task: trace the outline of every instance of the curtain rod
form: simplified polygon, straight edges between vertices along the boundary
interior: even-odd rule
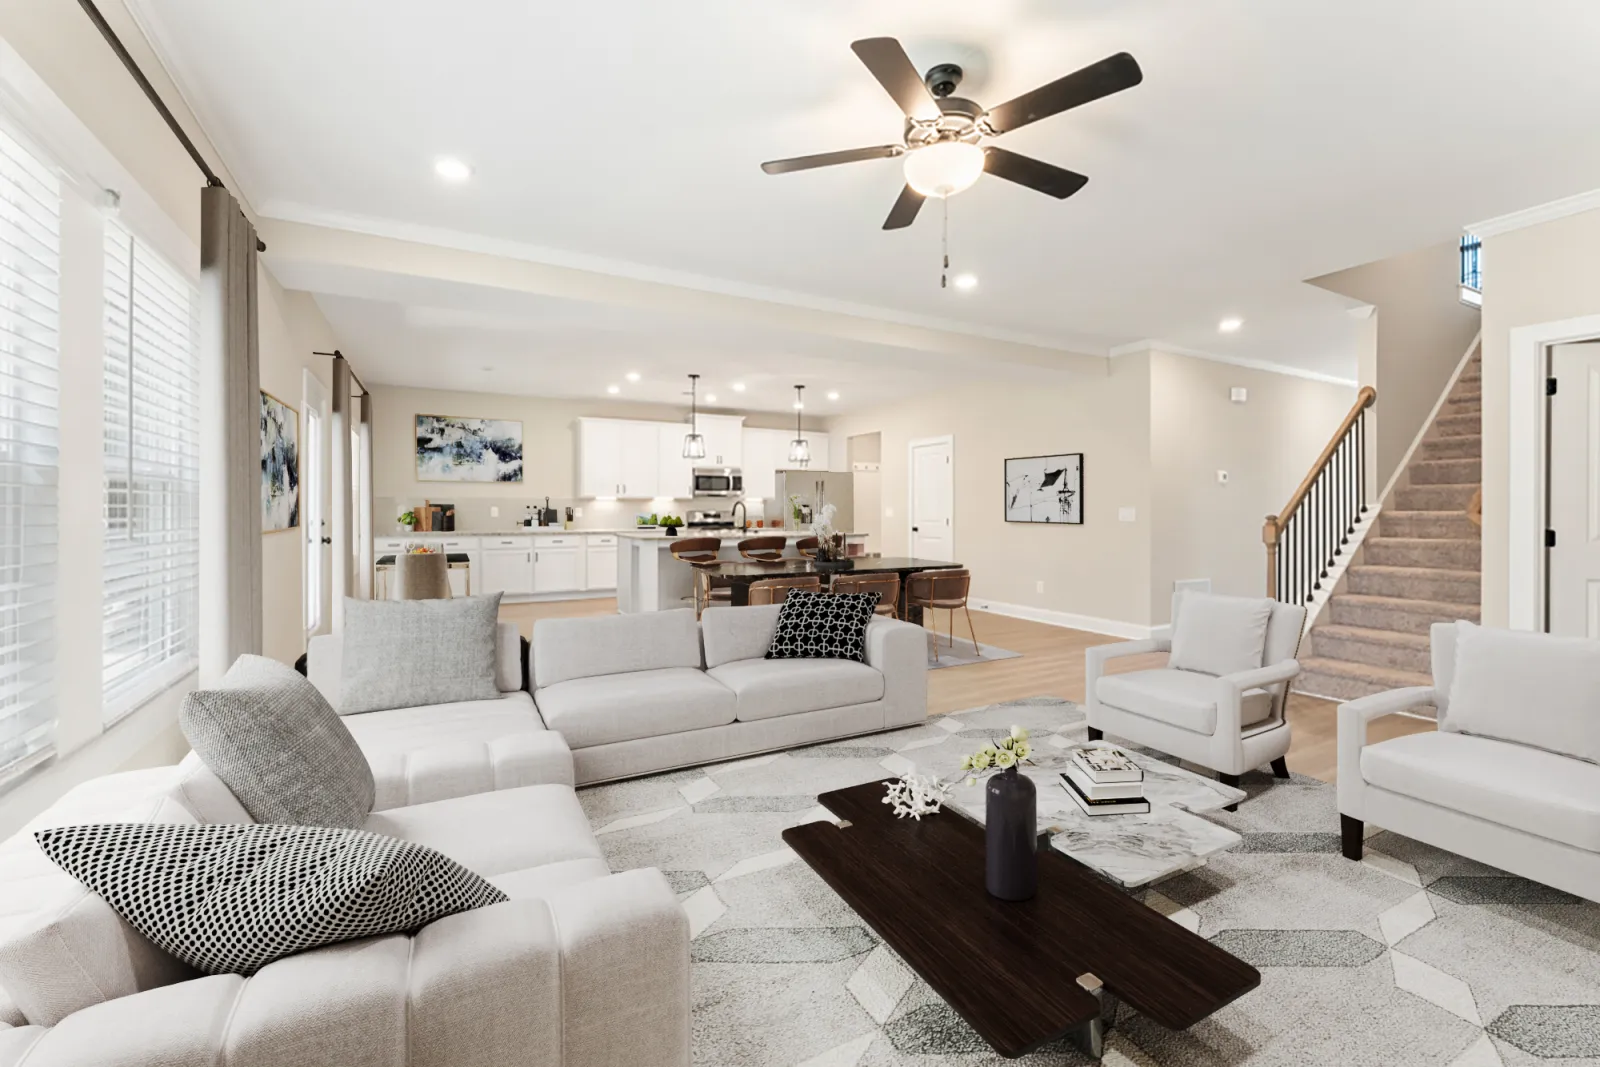
[[[360,389],[362,395],[367,396],[371,393],[355,373],[347,357],[343,356],[340,350],[336,349],[332,352],[312,351],[313,355],[332,357],[343,360],[346,364],[352,379]]]
[[[225,187],[223,183],[206,161],[105,19],[91,0],[79,0],[80,5],[106,42],[117,56],[204,176],[209,187]],[[258,237],[257,252],[266,252],[266,244]]]

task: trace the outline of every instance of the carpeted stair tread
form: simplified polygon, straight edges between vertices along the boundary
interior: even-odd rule
[[[1428,674],[1352,663],[1318,657],[1311,657],[1301,661],[1302,673],[1292,684],[1293,691],[1339,700],[1350,700],[1388,690],[1418,686],[1432,686],[1432,677]]]
[[[1481,540],[1481,529],[1470,521],[1464,512],[1410,511],[1391,510],[1383,512],[1379,519],[1380,536],[1402,538],[1435,538]]]
[[[1385,566],[1364,564],[1353,565],[1347,573],[1350,591],[1359,594],[1411,598],[1434,601],[1475,604],[1480,603],[1481,577],[1477,572],[1437,568]]]
[[[1481,460],[1469,458],[1447,459],[1430,459],[1413,460],[1409,468],[1410,478],[1412,486],[1433,485],[1471,485],[1475,487],[1481,483]]]
[[[1376,668],[1426,673],[1430,668],[1430,641],[1427,636],[1390,630],[1331,624],[1316,627],[1312,633],[1312,658],[1336,660],[1340,662]]]
[[[1434,424],[1441,436],[1475,435],[1481,432],[1482,417],[1480,412],[1456,414],[1446,411],[1437,418]]]
[[[1328,606],[1324,622],[1321,618],[1312,632],[1312,638],[1327,625],[1339,625],[1397,633],[1427,635],[1434,622],[1453,622],[1460,619],[1477,622],[1481,615],[1480,606],[1472,604],[1346,593],[1339,593],[1334,596]]]
[[[1481,459],[1482,439],[1480,434],[1451,437],[1431,438],[1423,442],[1418,453],[1421,460]]]
[[[1389,536],[1385,534],[1365,540],[1364,562],[1380,566],[1414,567],[1481,572],[1481,540],[1476,538],[1418,537]]]
[[[1396,503],[1401,510],[1414,511],[1465,511],[1472,497],[1479,487],[1476,483],[1456,485],[1415,485],[1395,492]]]

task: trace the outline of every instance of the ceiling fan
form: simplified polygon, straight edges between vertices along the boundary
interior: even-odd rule
[[[762,163],[764,173],[779,174],[857,161],[905,156],[906,185],[882,226],[887,230],[910,226],[927,196],[947,197],[968,188],[985,172],[1060,199],[1073,195],[1087,183],[1088,177],[981,141],[1140,84],[1143,72],[1130,53],[1119,53],[987,110],[970,100],[952,96],[964,73],[956,64],[939,64],[920,76],[896,38],[859,39],[850,46],[907,116],[903,143],[817,154]]]

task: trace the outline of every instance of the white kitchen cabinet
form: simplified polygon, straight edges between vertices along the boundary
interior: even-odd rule
[[[621,464],[619,472],[621,485],[620,497],[628,499],[648,499],[658,496],[661,437],[658,423],[625,421],[621,424]]]
[[[582,535],[534,537],[533,542],[533,592],[540,594],[578,591],[584,589],[584,548]]]
[[[742,453],[743,416],[707,415],[701,414],[698,418],[699,431],[705,439],[706,453],[704,459],[696,461],[697,465],[711,467],[742,467]]]
[[[617,589],[618,549],[618,538],[614,535],[590,535],[585,538],[585,588],[589,590]]]
[[[528,595],[534,592],[532,553],[532,539],[525,537],[483,538],[481,552],[482,562],[474,584],[474,594],[500,593],[510,595]]]
[[[579,419],[577,429],[578,442],[577,455],[577,487],[579,497],[620,497],[622,481],[623,423],[618,420],[592,419]]]
[[[742,434],[744,493],[745,498],[765,500],[773,498],[776,492],[775,471],[788,467],[787,454],[792,435],[791,431],[755,428],[746,428]]]
[[[663,423],[656,424],[658,436],[658,475],[657,496],[685,500],[693,497],[693,468],[701,461],[684,458],[682,454],[684,437],[689,432],[687,424]]]

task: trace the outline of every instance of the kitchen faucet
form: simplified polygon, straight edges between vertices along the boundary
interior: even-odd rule
[[[742,526],[735,521],[734,528],[744,531],[749,529],[748,509],[743,499],[735,503],[732,509],[732,513],[737,513],[742,509],[744,512],[744,521]]]

